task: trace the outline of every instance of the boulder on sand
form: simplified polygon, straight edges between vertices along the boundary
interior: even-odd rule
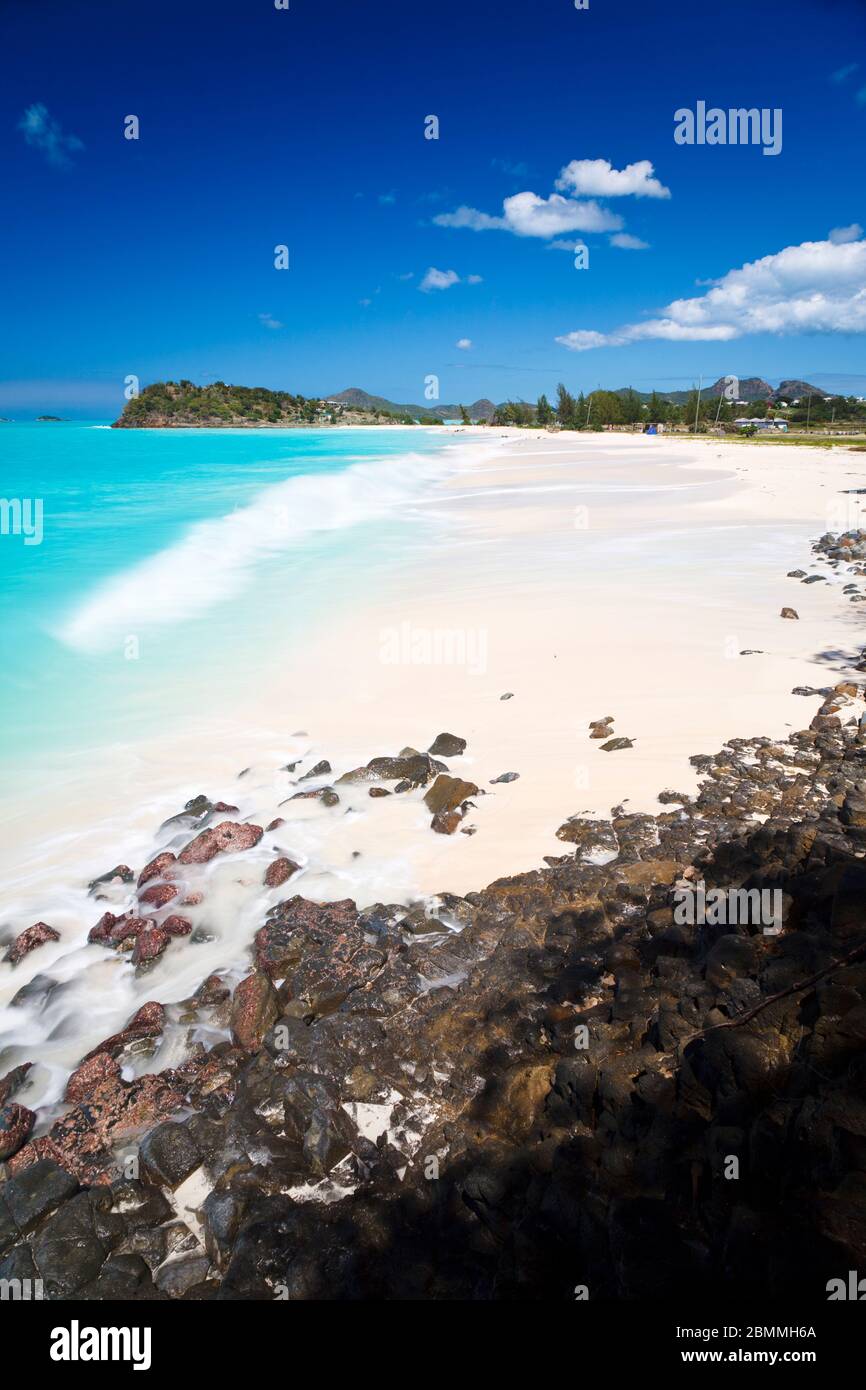
[[[456,810],[466,799],[478,794],[479,788],[473,783],[441,773],[425,794],[424,801],[429,810],[434,813]]]
[[[454,757],[462,755],[466,747],[466,740],[446,732],[439,734],[429,748],[428,753],[434,756],[447,757]]]

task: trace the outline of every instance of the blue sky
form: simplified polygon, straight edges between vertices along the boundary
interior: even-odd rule
[[[393,0],[292,0],[286,12],[267,0],[144,0],[126,7],[100,0],[5,0],[0,21],[5,59],[0,105],[0,140],[6,213],[0,225],[5,327],[0,344],[0,412],[21,418],[44,411],[96,419],[118,413],[125,377],[217,379],[318,394],[356,385],[404,402],[423,399],[425,377],[437,374],[443,401],[535,396],[563,379],[571,388],[681,386],[727,373],[796,376],[866,393],[866,259],[863,150],[866,143],[866,8],[860,0],[772,0],[687,9],[672,0],[595,0],[582,12],[569,0],[439,0],[432,6]],[[706,105],[782,109],[783,146],[775,157],[752,145],[677,145],[674,111]],[[580,239],[589,247],[589,269],[578,272],[570,249]],[[274,270],[274,246],[289,246],[291,269]],[[139,140],[124,140],[124,117],[140,119]],[[439,140],[424,139],[425,116],[439,118]],[[616,235],[647,244],[643,250],[610,244]],[[563,233],[537,234],[556,218],[569,224]],[[764,256],[766,268],[733,275]]]

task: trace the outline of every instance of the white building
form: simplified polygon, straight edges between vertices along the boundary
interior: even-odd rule
[[[739,429],[753,428],[760,431],[779,432],[788,432],[788,422],[779,418],[770,419],[739,417],[733,422]]]

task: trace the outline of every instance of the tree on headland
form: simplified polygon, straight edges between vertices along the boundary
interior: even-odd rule
[[[536,419],[539,426],[546,426],[550,424],[553,418],[553,410],[545,394],[543,392],[538,398],[536,409]]]
[[[462,403],[459,407],[461,422],[462,424],[467,425],[471,424],[471,420],[465,407]]]

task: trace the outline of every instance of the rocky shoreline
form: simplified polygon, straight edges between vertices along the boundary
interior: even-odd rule
[[[425,905],[314,903],[291,889],[297,865],[281,854],[268,867],[270,885],[287,887],[250,942],[250,973],[238,983],[213,974],[182,1004],[145,1003],[122,1029],[79,1060],[52,1123],[27,1109],[27,1063],[0,1080],[0,1279],[40,1281],[46,1299],[625,1299],[717,1295],[825,1298],[826,1282],[862,1265],[866,1255],[866,733],[862,683],[839,679],[802,695],[822,698],[810,725],[784,741],[735,738],[716,753],[692,758],[703,779],[694,798],[665,790],[657,816],[614,809],[607,821],[572,817],[558,829],[563,855],[463,898],[443,893]],[[177,816],[178,851],[164,850],[137,874],[121,864],[92,886],[95,898],[135,890],[135,907],[101,916],[90,936],[106,950],[128,951],[141,972],[193,928],[183,909],[197,902],[197,867],[224,853],[245,853],[272,829],[230,819],[238,808],[200,797]],[[437,833],[458,833],[480,789],[448,772],[461,740],[445,734],[426,754],[410,748],[343,775],[381,795],[421,786]],[[782,930],[747,921],[681,921],[677,896],[697,888],[779,893]],[[866,532],[817,541],[825,565],[850,571],[852,602],[866,573]],[[150,1055],[167,1025],[190,1031],[183,1061],[159,1072],[124,1077],[130,1059]],[[57,937],[41,921],[9,944],[11,961]],[[339,796],[338,780],[296,795]],[[845,668],[866,671],[862,653]]]

